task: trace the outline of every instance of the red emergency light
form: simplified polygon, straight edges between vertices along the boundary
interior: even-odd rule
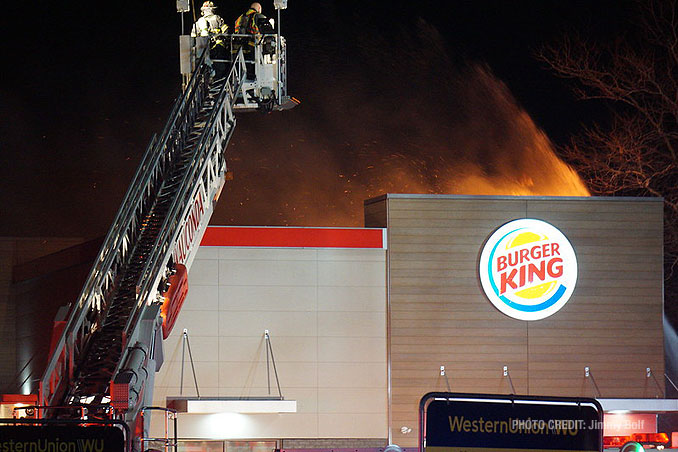
[[[629,442],[637,442],[646,445],[667,445],[669,442],[669,436],[665,433],[635,433],[635,434],[619,436],[605,436],[603,439],[603,444],[604,448],[617,448]]]

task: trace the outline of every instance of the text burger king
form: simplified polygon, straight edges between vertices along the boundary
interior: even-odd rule
[[[495,307],[508,316],[522,320],[538,320],[550,316],[562,308],[572,295],[577,279],[577,260],[573,247],[565,236],[558,229],[546,222],[534,219],[519,219],[505,224],[496,230],[487,240],[481,253],[479,268],[479,275],[484,292]]]

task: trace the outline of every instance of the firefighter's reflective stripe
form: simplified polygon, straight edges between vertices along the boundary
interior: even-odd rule
[[[256,22],[256,18],[259,13],[255,9],[251,8],[245,13],[237,18],[235,25],[235,33],[242,34],[258,34],[259,30],[258,26]]]
[[[228,27],[220,16],[216,15],[212,15],[208,16],[204,16],[198,19],[194,25],[190,36],[209,36],[210,34],[221,33],[225,33],[228,31]]]

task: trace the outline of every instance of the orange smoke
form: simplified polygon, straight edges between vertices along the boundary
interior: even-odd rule
[[[467,66],[461,71],[444,65],[432,73],[426,73],[429,57],[418,54],[386,76],[379,74],[378,85],[362,72],[348,68],[344,74],[309,74],[308,84],[317,89],[299,95],[305,101],[294,110],[274,115],[241,117],[228,153],[235,180],[229,182],[213,217],[213,224],[328,226],[363,226],[363,200],[386,193],[497,195],[589,196],[588,190],[576,173],[557,156],[549,139],[514,98],[506,86],[484,66]]]

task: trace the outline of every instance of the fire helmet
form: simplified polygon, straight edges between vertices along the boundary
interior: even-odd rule
[[[203,3],[201,10],[202,15],[209,15],[213,14],[217,7],[216,6],[213,1],[208,0]]]

